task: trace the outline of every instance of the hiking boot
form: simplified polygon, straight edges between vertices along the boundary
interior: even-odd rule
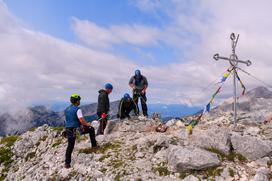
[[[65,164],[65,168],[67,169],[71,168],[71,165],[69,164]]]
[[[96,144],[97,145],[92,145],[92,143],[89,143],[89,146],[92,148],[97,148],[100,147]]]

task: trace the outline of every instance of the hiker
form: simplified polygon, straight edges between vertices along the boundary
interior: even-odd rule
[[[143,113],[143,115],[147,117],[148,115],[148,111],[146,101],[147,101],[146,94],[146,90],[148,87],[148,83],[146,77],[141,74],[140,70],[136,70],[134,76],[132,76],[129,82],[129,86],[132,88],[133,92],[133,100],[135,103],[137,107],[137,112],[134,113],[137,115],[139,115],[138,100],[140,97],[142,109]]]
[[[127,92],[120,101],[119,104],[117,118],[123,119],[127,118],[130,119],[130,115],[129,115],[132,110],[135,110],[133,111],[137,112],[137,107],[133,100]]]
[[[104,89],[99,90],[98,103],[97,110],[97,114],[99,122],[100,123],[99,126],[97,133],[97,135],[104,134],[104,129],[105,129],[107,125],[108,113],[110,109],[110,104],[108,95],[112,92],[113,88],[113,86],[109,83],[107,83]]]
[[[95,130],[91,125],[91,124],[86,121],[83,116],[82,111],[79,107],[81,98],[78,94],[72,94],[70,98],[71,105],[65,109],[65,117],[66,121],[65,124],[65,128],[66,136],[68,140],[68,145],[66,150],[65,159],[65,168],[69,168],[71,167],[70,162],[71,164],[71,157],[74,147],[76,138],[77,130],[77,129],[81,127],[80,132],[82,134],[86,134],[88,133],[90,137],[90,143],[93,148],[97,148],[97,143],[95,137]]]

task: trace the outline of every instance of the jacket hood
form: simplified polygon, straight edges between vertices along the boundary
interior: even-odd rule
[[[97,92],[102,93],[106,93],[107,95],[107,92],[103,89],[102,89]]]

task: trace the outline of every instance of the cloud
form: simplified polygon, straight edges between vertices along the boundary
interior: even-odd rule
[[[57,97],[63,100],[68,100],[70,94],[76,92],[82,94],[85,101],[90,102],[95,102],[97,98],[97,90],[103,87],[106,82],[112,82],[115,86],[115,90],[123,91],[128,89],[127,84],[128,74],[137,66],[128,60],[109,53],[91,49],[72,43],[67,42],[39,32],[24,28],[20,23],[16,23],[16,19],[14,19],[5,7],[1,4],[0,9],[1,24],[0,22],[0,35],[1,39],[0,50],[1,59],[0,74],[0,80],[1,102],[9,103],[11,107],[18,105],[30,105],[35,102],[52,101]],[[1,23],[12,21],[15,23]],[[122,86],[117,86],[120,82]],[[118,96],[113,96],[116,100]]]
[[[80,20],[74,17],[72,20],[72,28],[75,33],[82,42],[93,47],[108,48],[114,45],[123,44],[130,44],[136,46],[149,46],[158,44],[158,42],[160,35],[160,31],[158,28],[145,26],[136,24],[130,25],[127,24],[123,25],[113,25],[107,28],[100,27],[93,22],[86,20]]]

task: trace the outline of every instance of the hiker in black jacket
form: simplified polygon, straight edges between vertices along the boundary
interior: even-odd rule
[[[120,100],[119,104],[117,117],[121,119],[129,118],[130,120],[130,115],[129,115],[132,110],[133,110],[133,108],[136,113],[137,109],[136,105],[133,100],[127,92],[125,95],[124,93],[124,97]]]
[[[102,134],[104,134],[104,129],[106,128],[107,122],[108,113],[110,109],[110,102],[108,96],[112,91],[113,87],[110,83],[108,83],[105,85],[105,89],[103,89],[99,90],[98,102],[97,111],[98,118],[100,123],[97,133],[97,135]]]
[[[129,82],[129,86],[133,89],[133,99],[136,104],[137,108],[137,112],[134,113],[137,115],[139,114],[138,101],[139,97],[141,101],[141,103],[143,113],[143,115],[147,117],[148,115],[148,111],[146,101],[147,101],[146,94],[146,90],[148,87],[148,82],[146,78],[146,77],[141,74],[140,70],[136,70],[134,76],[132,76]]]

